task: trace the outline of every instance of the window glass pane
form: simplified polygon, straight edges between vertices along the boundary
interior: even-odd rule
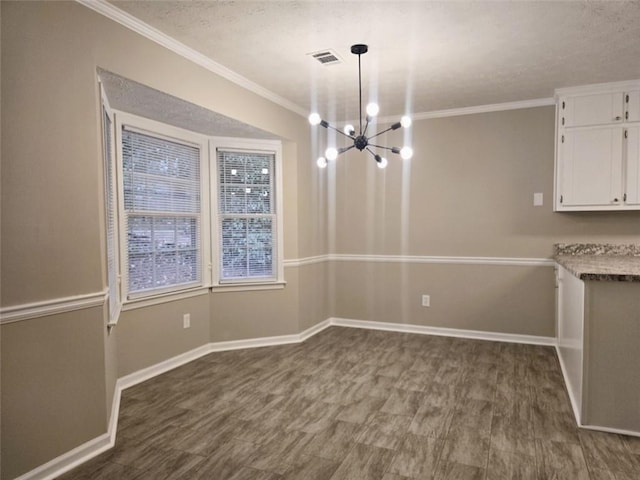
[[[200,176],[200,149],[194,146],[122,128],[124,205],[127,216],[128,292],[133,293],[197,283],[201,281],[201,252],[199,227],[201,207]]]
[[[254,218],[248,220],[247,233],[248,259],[248,276],[253,277],[260,277],[271,276],[273,272],[272,246],[273,240],[272,222],[271,218]]]
[[[197,218],[186,218],[130,216],[128,226],[129,236],[128,249],[129,269],[129,291],[133,292],[195,282],[199,280],[198,257],[198,237]]]
[[[149,212],[157,211],[181,213],[195,213],[200,211],[200,199],[199,148],[123,129],[122,136],[124,192],[124,202],[126,211]]]
[[[221,280],[267,279],[275,277],[275,204],[273,200],[275,155],[271,153],[234,152],[218,150],[219,203],[221,242]]]

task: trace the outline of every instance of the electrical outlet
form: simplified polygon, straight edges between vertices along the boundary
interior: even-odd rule
[[[190,315],[191,314],[187,313],[183,315],[183,328],[185,329],[190,328]]]
[[[429,307],[430,305],[430,296],[428,295],[422,295],[422,306],[425,307]]]

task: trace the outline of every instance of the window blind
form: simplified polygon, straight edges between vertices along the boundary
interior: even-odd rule
[[[219,226],[221,250],[220,267],[220,282],[229,282],[240,280],[268,280],[275,279],[276,225],[274,194],[274,178],[275,154],[234,151],[218,149],[217,153],[219,209]]]
[[[128,290],[130,294],[201,283],[202,277],[200,257],[201,253],[200,228],[201,222],[200,149],[195,146],[135,131],[123,126],[122,135],[123,179],[127,235]]]

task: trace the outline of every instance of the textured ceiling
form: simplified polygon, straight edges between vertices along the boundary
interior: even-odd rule
[[[319,110],[326,119],[357,118],[357,56],[350,54],[350,45],[357,43],[369,44],[369,52],[362,57],[364,104],[371,98],[380,102],[381,115],[422,112],[552,97],[554,88],[640,78],[640,1],[541,2],[461,1],[430,2],[386,1],[351,2],[303,1],[295,2],[273,1],[154,1],[112,1],[114,5],[226,67],[306,110]],[[335,50],[345,60],[339,65],[321,66],[306,54],[328,48]]]
[[[261,130],[207,109],[193,104],[159,91],[100,68],[98,72],[107,97],[112,108],[199,133],[210,136],[219,136],[264,139],[278,138]]]

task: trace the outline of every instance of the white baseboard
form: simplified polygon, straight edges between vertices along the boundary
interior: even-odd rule
[[[168,359],[159,363],[132,373],[118,379],[116,389],[123,390],[130,387],[185,364],[197,359],[211,352],[210,344],[206,344],[192,350]]]
[[[555,345],[555,338],[551,337],[502,333],[448,328],[427,326],[411,324],[400,324],[383,322],[338,318],[330,318],[330,324],[337,326],[378,330],[408,333],[433,335],[503,342],[538,345],[551,346]]]
[[[506,342],[542,345],[555,345],[554,338],[455,329],[406,324],[399,324],[339,318],[329,318],[297,334],[218,342],[209,343],[151,366],[119,378],[116,383],[111,414],[107,433],[95,438],[31,471],[17,478],[16,480],[50,480],[64,473],[113,447],[115,443],[120,402],[122,391],[133,386],[213,352],[301,343],[331,326],[351,327],[409,333],[446,336]]]
[[[97,437],[30,471],[14,479],[15,480],[48,480],[53,479],[107,450],[113,446],[111,442],[111,436],[108,432]]]

